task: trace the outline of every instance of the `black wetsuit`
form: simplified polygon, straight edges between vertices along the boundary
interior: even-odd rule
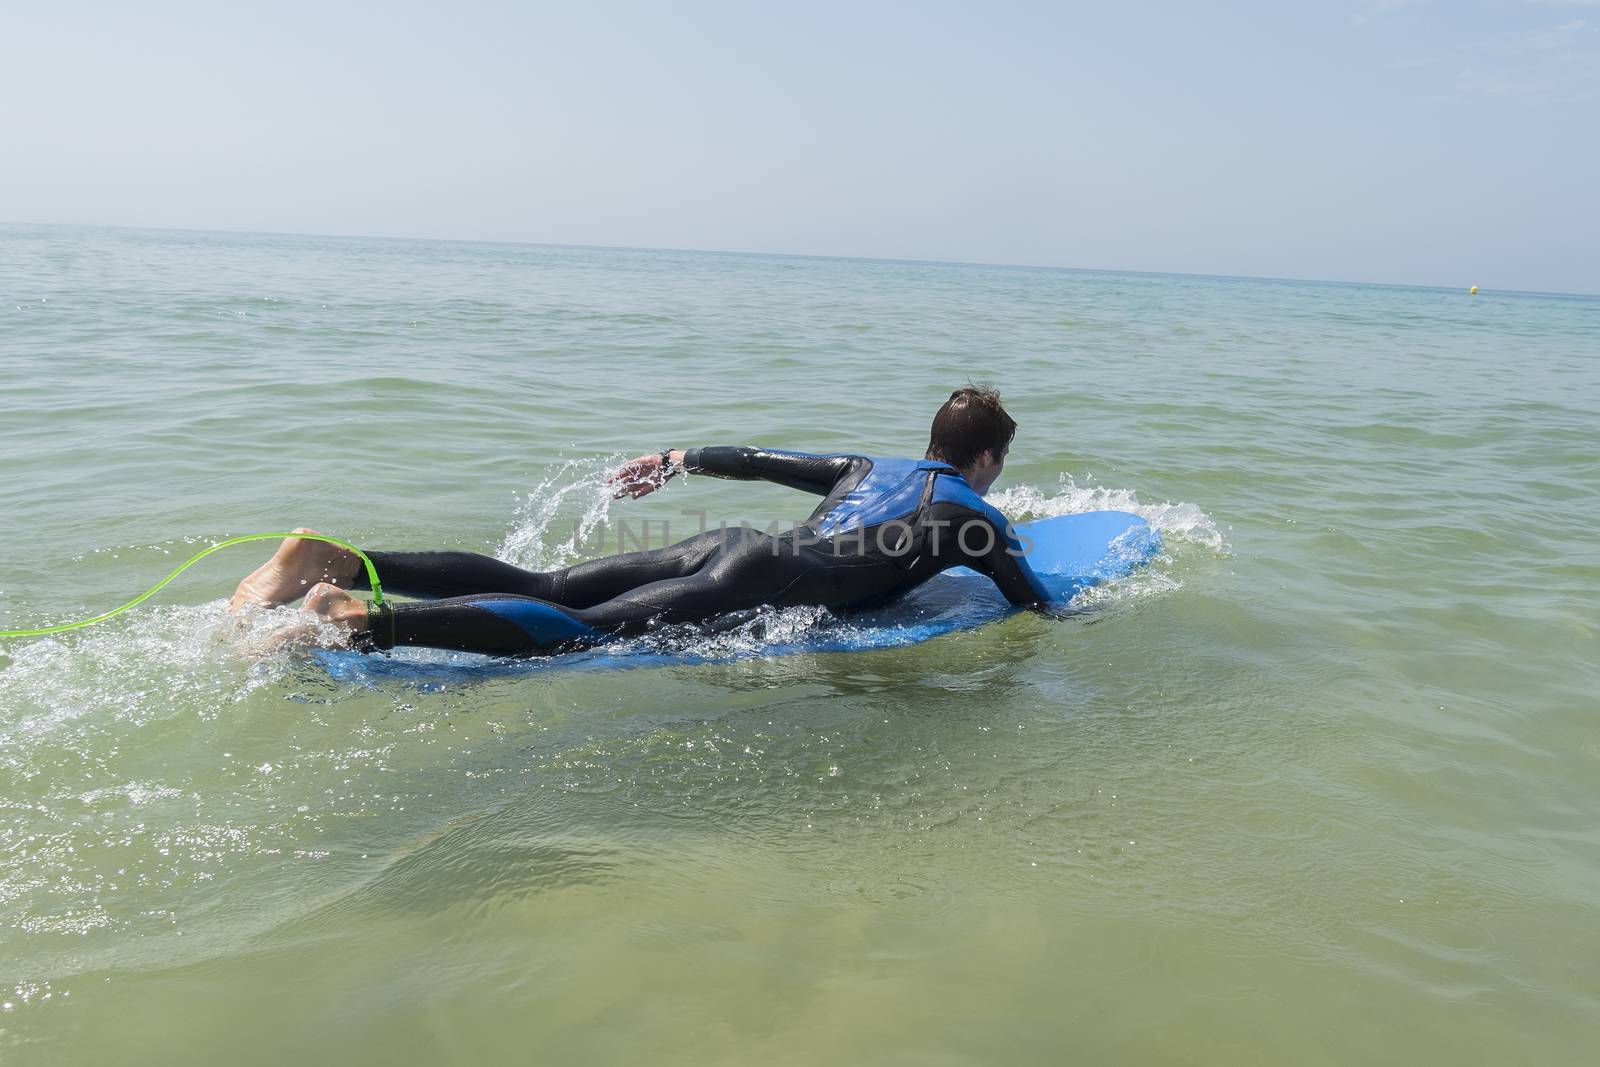
[[[825,498],[805,522],[783,534],[743,527],[712,530],[666,548],[612,556],[549,572],[532,572],[468,552],[369,552],[386,592],[434,600],[376,607],[357,645],[377,649],[414,645],[505,655],[528,655],[587,645],[668,623],[690,623],[761,606],[819,605],[843,611],[881,605],[949,567],[965,565],[991,577],[1014,605],[1039,605],[1049,599],[1003,516],[980,497],[954,468],[940,462],[844,455],[814,455],[741,447],[710,447],[687,452],[685,469],[724,478],[764,479]]]

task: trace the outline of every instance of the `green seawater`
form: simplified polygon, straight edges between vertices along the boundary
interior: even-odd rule
[[[1017,518],[1113,506],[1140,512],[1164,531],[1163,557],[1060,622],[1028,615],[917,646],[854,654],[763,656],[758,635],[725,663],[559,672],[428,687],[336,682],[303,657],[258,651],[273,616],[230,625],[221,602],[267,546],[214,555],[148,604],[90,631],[0,645],[0,1060],[7,1064],[933,1063],[1326,1064],[1589,1063],[1600,1024],[1600,299],[1543,295],[882,262],[373,240],[3,227],[0,246],[0,629],[67,621],[120,604],[216,538],[303,524],[378,547],[468,547],[536,567],[583,558],[627,523],[800,518],[812,502],[781,488],[692,478],[639,502],[609,503],[600,479],[616,459],[670,445],[753,443],[809,450],[919,453],[936,405],[967,378],[998,384],[1022,426],[996,500]]]

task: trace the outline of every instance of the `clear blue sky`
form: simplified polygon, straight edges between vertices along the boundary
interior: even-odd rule
[[[0,221],[412,236],[930,259],[1600,292],[1600,0],[1301,3],[622,3],[300,3],[10,3],[0,15]]]

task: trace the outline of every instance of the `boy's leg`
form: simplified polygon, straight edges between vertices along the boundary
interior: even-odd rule
[[[369,552],[384,588],[401,595],[436,598],[498,592],[537,597],[576,607],[598,604],[638,585],[691,573],[703,564],[722,542],[722,531],[710,531],[667,548],[609,557],[550,572],[531,572],[481,554],[457,551],[429,552]],[[271,607],[296,601],[317,583],[327,583],[343,588],[368,588],[367,574],[357,555],[336,545],[302,538],[287,538],[270,559],[240,583],[228,606],[235,611],[250,603]],[[296,528],[295,533],[317,533],[307,528]]]
[[[406,646],[435,648],[503,656],[533,655],[593,644],[620,633],[642,630],[660,613],[653,604],[613,601],[591,609],[570,609],[536,598],[500,592],[398,604],[388,602],[375,607],[328,583],[316,585],[306,597],[306,608],[350,632],[352,644],[360,650],[384,650]],[[654,584],[663,586],[697,582],[696,575]]]
[[[352,631],[358,646],[380,650],[409,645],[500,655],[531,655],[595,643],[609,636],[641,632],[654,623],[694,622],[776,601],[805,565],[791,557],[774,556],[764,551],[739,553],[739,558],[716,559],[692,573],[639,585],[595,606],[577,609],[533,597],[494,592],[417,603],[387,604],[374,609],[332,585],[318,585],[307,599],[308,608]]]

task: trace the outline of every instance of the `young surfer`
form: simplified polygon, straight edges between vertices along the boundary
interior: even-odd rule
[[[306,595],[307,607],[346,630],[354,647],[380,650],[409,645],[506,655],[538,654],[582,645],[668,623],[694,623],[750,608],[810,605],[845,611],[881,605],[950,567],[964,565],[990,577],[1012,604],[1037,607],[1050,600],[1004,516],[982,499],[1002,470],[1016,426],[993,390],[970,386],[954,391],[935,416],[923,460],[809,454],[744,447],[668,449],[627,462],[608,479],[620,496],[644,497],[680,471],[737,479],[764,479],[823,498],[807,519],[784,534],[742,527],[712,530],[666,548],[611,556],[548,572],[530,572],[473,552],[368,551],[386,591],[427,600],[375,607],[345,592],[367,582],[358,556],[322,542],[288,538],[270,560],[240,583],[230,606],[284,604]]]

